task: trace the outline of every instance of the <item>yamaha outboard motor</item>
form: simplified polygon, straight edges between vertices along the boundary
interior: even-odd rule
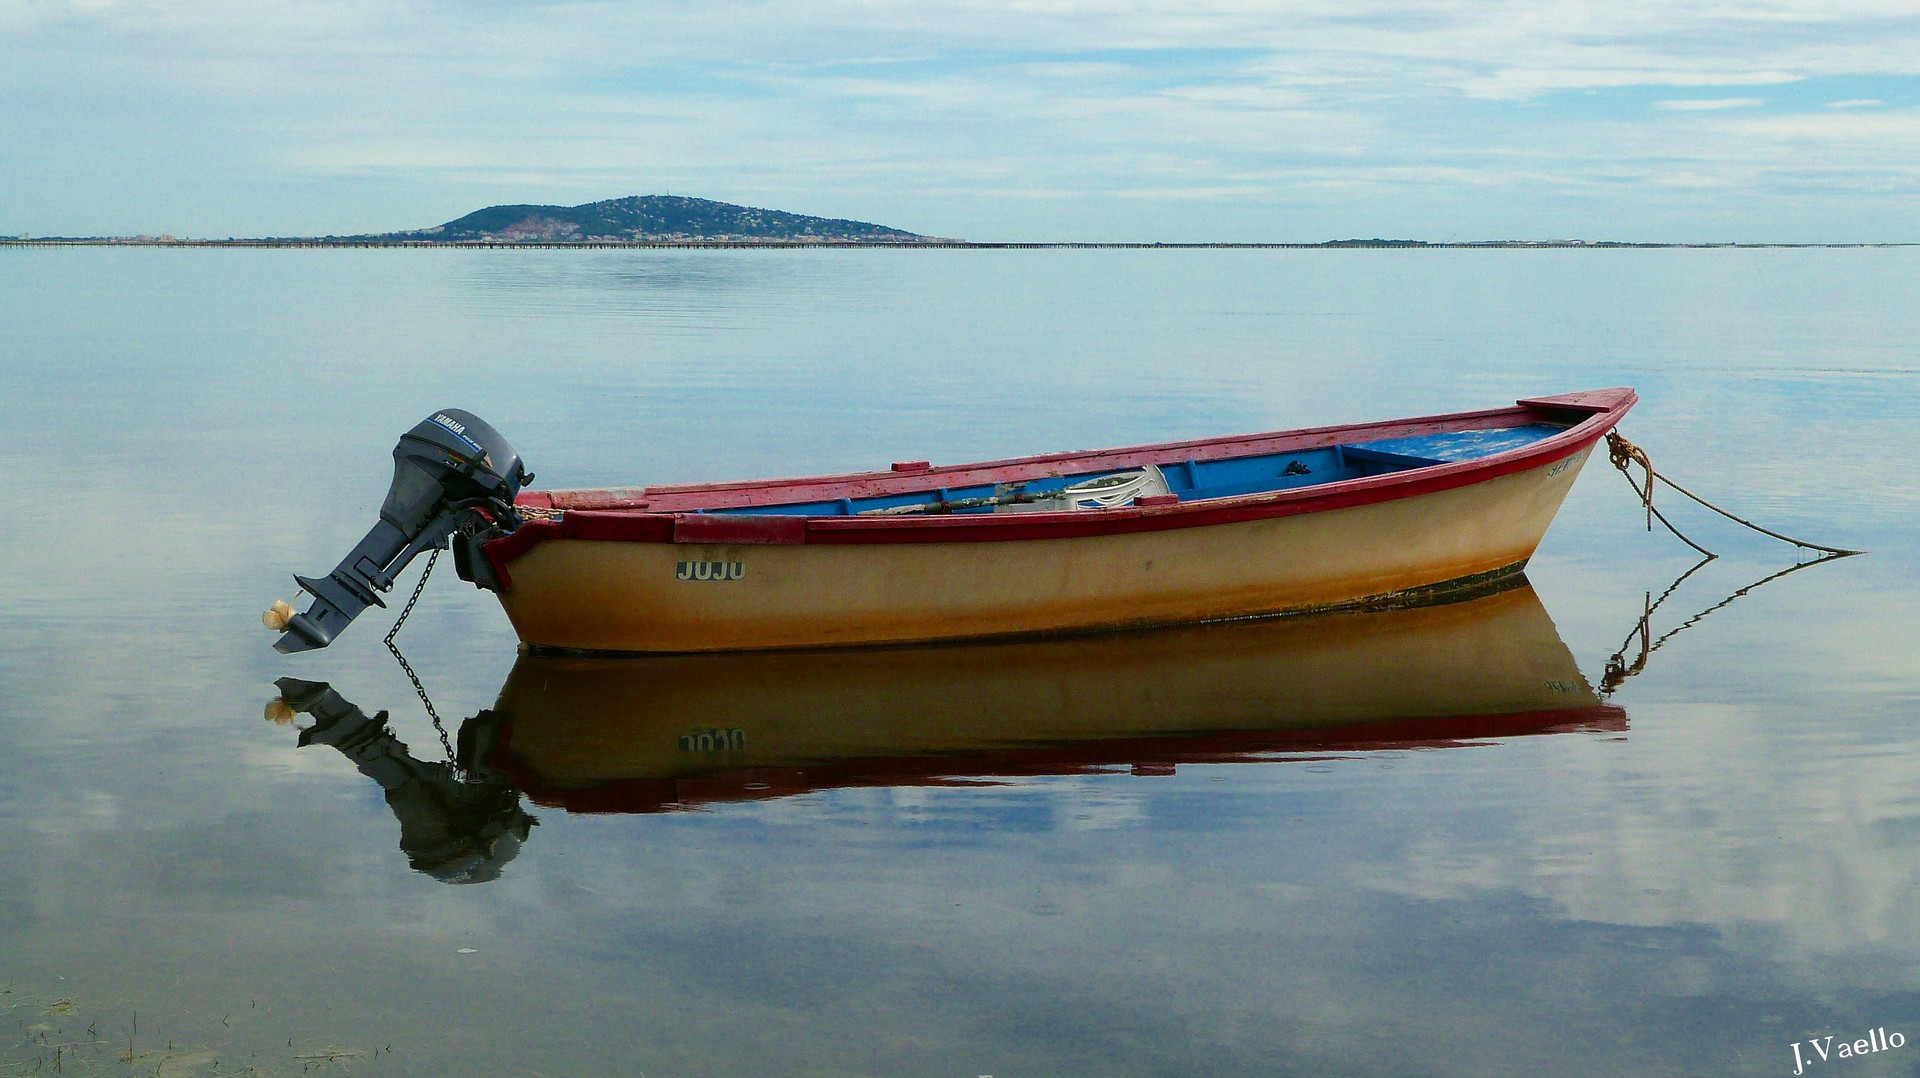
[[[512,502],[522,486],[532,479],[514,449],[488,424],[464,410],[449,409],[435,413],[402,436],[394,449],[394,477],[380,512],[380,520],[326,578],[295,577],[314,602],[304,614],[278,604],[285,633],[274,646],[286,654],[325,647],[368,605],[385,605],[378,595],[391,589],[395,578],[420,551],[446,546],[455,532],[505,534],[521,522]],[[461,550],[461,575],[486,586],[484,566],[476,566],[470,550]]]

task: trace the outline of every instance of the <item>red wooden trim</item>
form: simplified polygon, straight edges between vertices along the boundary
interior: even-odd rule
[[[549,538],[558,538],[558,523],[546,520],[530,520],[508,535],[482,544],[481,549],[503,590],[511,588],[513,583],[508,565],[534,546]]]
[[[682,514],[673,516],[672,543],[721,544],[797,545],[806,542],[808,518],[788,515],[704,514]]]
[[[486,547],[497,569],[539,542],[558,537],[630,542],[875,544],[1060,539],[1218,525],[1332,510],[1443,491],[1542,466],[1590,447],[1614,427],[1638,398],[1631,389],[1610,389],[1531,399],[1515,407],[1397,421],[1028,458],[993,463],[951,466],[909,475],[883,473],[702,486],[619,490],[631,500],[616,504],[610,491],[551,492],[548,504],[568,509],[556,527],[528,525]],[[1479,459],[1314,486],[1240,496],[1102,510],[941,516],[815,517],[691,513],[687,510],[920,491],[938,485],[957,487],[1141,463],[1143,458],[1210,459],[1437,432],[1510,427],[1540,420],[1568,419],[1567,412],[1585,412],[1588,416],[1562,432],[1530,445]],[[1072,464],[1036,472],[1036,466]]]
[[[1598,412],[1609,411],[1619,408],[1624,411],[1622,404],[1623,395],[1637,400],[1631,389],[1615,388],[1599,390],[1583,391],[1552,396],[1522,399],[1516,402],[1519,406],[1555,409],[1572,409]],[[1633,400],[1626,400],[1625,405],[1630,406]]]
[[[1305,729],[1231,731],[1225,733],[1105,739],[911,756],[851,758],[806,765],[773,765],[676,776],[613,778],[589,787],[551,785],[513,751],[513,722],[506,722],[485,765],[503,775],[535,803],[581,813],[648,813],[684,809],[702,804],[768,799],[834,788],[995,785],[1001,779],[1092,773],[1127,765],[1156,774],[1173,773],[1178,764],[1270,762],[1275,754],[1336,754],[1372,751],[1463,747],[1475,740],[1570,733],[1626,732],[1627,712],[1613,704],[1504,714],[1405,719]]]

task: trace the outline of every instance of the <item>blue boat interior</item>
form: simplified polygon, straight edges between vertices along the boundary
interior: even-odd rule
[[[1182,461],[1158,465],[1169,490],[1184,502],[1306,487],[1480,458],[1533,444],[1567,429],[1559,424],[1535,424],[1517,427],[1442,433],[1337,445],[1301,451],[1200,461]],[[909,492],[896,495],[707,510],[713,513],[818,516],[853,516],[884,510],[915,512],[906,506],[926,506],[925,512],[992,513],[1010,492],[1006,485],[984,484]],[[1042,478],[1017,484],[1023,500],[1057,494],[1067,488],[1132,469],[1108,469],[1081,474]]]

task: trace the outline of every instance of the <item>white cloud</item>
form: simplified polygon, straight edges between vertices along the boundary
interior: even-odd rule
[[[1757,107],[1766,103],[1762,98],[1717,98],[1715,99],[1674,99],[1655,101],[1655,107],[1664,109],[1680,111],[1714,111],[1730,109]]]
[[[1764,117],[1743,118],[1735,129],[1743,135],[1798,142],[1811,140],[1837,144],[1852,143],[1875,147],[1894,158],[1915,161],[1912,147],[1920,144],[1920,108],[1869,112],[1813,112]]]
[[[768,0],[749,6],[575,2],[530,5],[431,0],[324,0],[302,4],[216,2],[195,5],[0,3],[0,231],[57,232],[66,213],[80,230],[206,233],[337,231],[442,220],[491,200],[584,200],[669,187],[725,198],[757,191],[801,192],[803,202],[902,207],[908,228],[952,210],[955,189],[987,207],[1014,190],[1071,192],[1124,218],[1156,194],[1232,211],[1210,235],[1299,226],[1272,208],[1318,190],[1322,216],[1343,193],[1438,185],[1422,197],[1470,200],[1506,191],[1499,217],[1533,219],[1533,232],[1565,232],[1547,198],[1608,196],[1628,216],[1647,179],[1675,190],[1767,184],[1770,166],[1727,125],[1687,114],[1757,106],[1739,87],[1796,87],[1768,98],[1781,110],[1828,78],[1920,78],[1920,21],[1902,4],[1710,3],[1681,10],[1647,0],[1618,3],[1381,3],[1125,0],[874,5],[857,0]],[[1001,220],[976,208],[967,222],[923,225],[973,235],[1070,226],[1070,218],[1009,209]],[[1920,159],[1920,146],[1863,148],[1863,196]],[[1830,127],[1824,134],[1768,134],[1757,149],[1784,155],[1783,139],[1851,137]],[[1864,98],[1803,108],[1823,117],[1868,110]],[[1912,210],[1889,203],[1888,224],[1915,223]]]
[[[1711,70],[1684,70],[1672,67],[1650,67],[1625,63],[1617,67],[1553,67],[1519,66],[1503,69],[1490,76],[1466,80],[1461,87],[1474,96],[1500,99],[1525,98],[1558,91],[1639,87],[1779,85],[1798,81],[1800,77],[1783,71]]]

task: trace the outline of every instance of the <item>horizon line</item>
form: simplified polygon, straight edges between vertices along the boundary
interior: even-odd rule
[[[1504,239],[1457,241],[1376,238],[1311,241],[1133,241],[1127,240],[985,241],[938,238],[890,239],[726,239],[448,240],[336,237],[187,238],[170,236],[36,237],[26,234],[0,237],[0,247],[326,248],[459,249],[691,249],[918,248],[941,249],[1248,249],[1726,249],[1894,248],[1920,246],[1920,241],[1671,241],[1567,239]]]

